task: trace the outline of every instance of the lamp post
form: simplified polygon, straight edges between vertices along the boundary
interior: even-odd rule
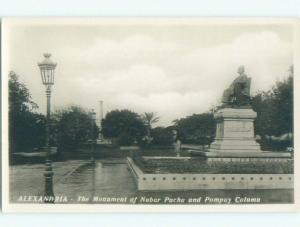
[[[100,106],[99,119],[99,133],[98,137],[100,141],[104,141],[102,140],[104,139],[102,133],[101,134],[102,126],[103,115],[104,117],[103,112],[103,100],[100,100],[99,102]]]
[[[92,111],[90,112],[91,122],[91,161],[93,165],[95,162],[94,154],[94,150],[95,138],[94,139],[95,133],[95,128],[96,118],[96,114],[92,108]]]
[[[46,140],[45,144],[46,150],[46,155],[45,170],[44,174],[45,180],[44,202],[49,203],[54,203],[53,181],[53,177],[52,164],[50,158],[50,146],[49,142],[50,136],[50,108],[51,88],[53,84],[54,86],[54,71],[56,67],[57,64],[53,62],[50,60],[51,54],[47,53],[44,54],[45,59],[42,62],[38,63],[41,73],[42,83],[45,85],[46,89],[47,106],[46,125]]]

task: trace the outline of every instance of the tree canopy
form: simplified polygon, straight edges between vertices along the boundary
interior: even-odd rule
[[[140,116],[136,113],[132,111],[124,109],[126,110],[114,110],[106,114],[106,118],[102,120],[102,132],[105,137],[117,140],[118,143],[122,145],[129,145],[136,141],[139,142],[146,134],[146,127],[143,121]]]
[[[255,127],[256,133],[262,136],[265,135],[280,135],[293,132],[293,71],[282,81],[277,81],[270,91],[260,91],[253,97],[252,101],[252,105],[253,109],[257,112],[257,118],[255,123]]]
[[[158,122],[159,120],[159,118],[156,113],[152,112],[145,112],[142,116],[143,121],[144,119],[145,124],[149,126],[151,129],[153,124]]]
[[[91,139],[96,139],[98,134],[98,128],[94,120],[92,119],[90,114],[82,108],[78,106],[70,106],[72,107],[62,109],[55,112],[52,116],[52,134],[53,142],[58,145],[58,147],[64,150],[69,150],[78,148],[81,145],[87,143]]]
[[[179,138],[181,139],[183,143],[207,144],[208,144],[212,141],[215,134],[215,130],[216,124],[212,113],[210,112],[208,113],[198,114],[194,114],[190,116],[177,120],[174,122],[179,134]]]
[[[262,141],[261,141],[263,148],[268,149],[276,150],[277,149],[281,150],[288,146],[293,146],[293,140],[291,136],[285,136],[288,135],[293,135],[293,100],[293,67],[291,67],[289,75],[282,81],[277,81],[275,85],[268,91],[260,91],[252,97],[252,105],[253,109],[257,112],[257,118],[255,121],[255,133],[261,137]],[[282,139],[277,139],[277,142],[275,138],[284,138]]]
[[[152,143],[154,145],[165,146],[169,146],[173,144],[174,142],[173,134],[172,129],[173,131],[172,127],[166,127],[168,128],[162,127],[157,127],[151,130],[151,134],[153,138]]]
[[[39,147],[44,145],[45,139],[45,117],[33,111],[38,108],[37,104],[33,102],[29,91],[25,84],[19,81],[19,76],[14,72],[10,72],[9,77],[9,142],[10,152],[22,152],[31,151],[35,147]]]

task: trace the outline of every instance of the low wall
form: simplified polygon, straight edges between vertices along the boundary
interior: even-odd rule
[[[131,158],[127,158],[128,165],[135,179],[138,190],[188,190],[211,189],[294,189],[294,179],[293,174],[189,174],[191,173],[183,174],[162,174],[156,173],[150,174],[146,174],[135,164]]]
[[[207,159],[208,162],[241,162],[288,162],[292,160],[293,159],[283,158],[233,158],[221,158],[215,157],[217,158],[211,157],[213,158],[209,157]]]
[[[269,152],[271,151],[254,152],[206,152],[195,150],[188,150],[192,157],[202,157],[206,158],[208,162],[219,162],[217,161],[226,162],[288,162],[292,160],[292,156],[291,153],[285,152]]]
[[[173,156],[142,156],[142,158],[146,160],[153,159],[157,159],[161,160],[165,159],[172,160],[172,159],[179,160],[189,160],[193,158],[191,157],[179,157],[175,156],[177,157]]]

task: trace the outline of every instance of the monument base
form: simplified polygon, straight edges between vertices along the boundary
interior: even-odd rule
[[[211,152],[230,152],[234,153],[253,152],[261,152],[260,145],[255,141],[254,132],[254,120],[256,117],[256,112],[249,108],[223,108],[216,112],[214,116],[217,122],[216,131],[216,136],[215,141],[211,144],[210,149]]]
[[[242,138],[216,138],[214,142],[211,144],[210,149],[211,152],[223,152],[238,153],[261,152],[260,145],[256,142],[254,138],[240,139]]]

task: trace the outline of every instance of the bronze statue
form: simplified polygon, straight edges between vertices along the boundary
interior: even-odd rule
[[[240,66],[238,70],[239,75],[232,83],[229,88],[224,91],[222,99],[222,102],[224,106],[233,107],[249,107],[250,105],[250,92],[251,78],[246,75],[245,72],[244,66]]]

